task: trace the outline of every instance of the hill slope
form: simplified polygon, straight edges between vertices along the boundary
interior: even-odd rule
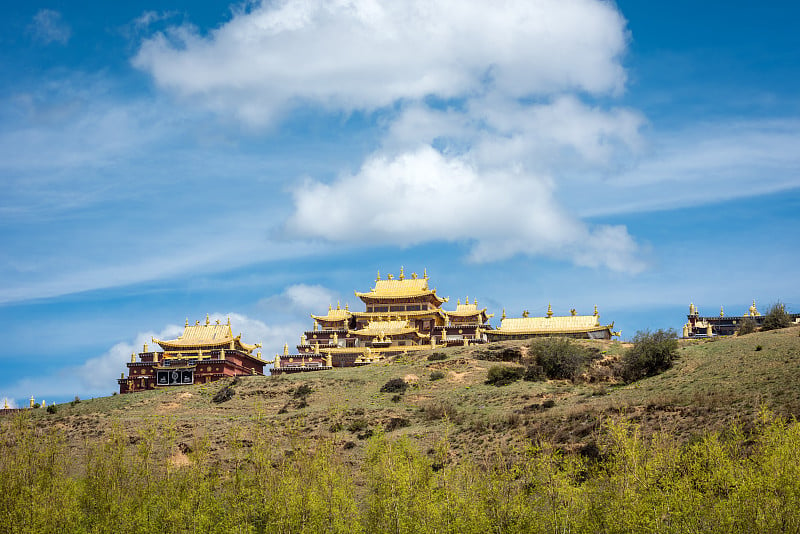
[[[525,342],[511,342],[480,347],[439,349],[446,359],[428,362],[429,352],[401,357],[394,361],[361,367],[272,377],[247,377],[237,380],[231,400],[217,404],[211,398],[233,381],[152,391],[59,405],[56,415],[37,410],[32,416],[38,426],[61,430],[73,454],[82,456],[87,445],[103,439],[112,432],[123,432],[133,447],[145,432],[168,430],[178,445],[173,462],[186,461],[182,453],[204,443],[211,454],[224,462],[236,456],[236,452],[252,444],[251,433],[268,433],[276,449],[290,449],[292,440],[298,437],[333,437],[341,454],[357,462],[363,455],[365,440],[376,430],[409,437],[427,451],[446,434],[453,458],[480,457],[499,448],[510,450],[540,436],[565,449],[577,449],[592,442],[604,417],[625,418],[639,422],[646,431],[666,430],[686,440],[708,430],[720,430],[735,422],[749,426],[763,405],[786,417],[800,415],[800,327],[733,338],[682,342],[676,366],[663,374],[628,385],[607,382],[574,384],[568,381],[518,382],[498,388],[484,383],[490,366],[511,364],[482,359],[525,350]],[[623,353],[625,346],[619,342],[587,341],[612,360]],[[395,377],[412,384],[404,393],[380,393],[381,387]],[[430,380],[433,371],[445,374],[440,380]]]

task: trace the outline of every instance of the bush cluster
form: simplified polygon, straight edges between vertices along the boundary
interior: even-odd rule
[[[722,433],[703,434],[690,444],[666,433],[653,440],[632,423],[607,421],[594,442],[575,455],[543,441],[519,454],[500,454],[500,443],[480,462],[451,460],[446,439],[428,451],[408,439],[376,435],[365,445],[363,462],[338,452],[357,447],[354,440],[299,438],[288,453],[267,434],[254,434],[252,445],[241,451],[244,458],[223,469],[208,454],[208,443],[197,442],[186,448],[175,442],[177,428],[167,425],[144,431],[135,446],[119,429],[103,437],[70,464],[64,430],[35,428],[32,423],[6,418],[0,420],[0,479],[3,491],[0,501],[0,532],[136,532],[141,534],[172,532],[335,532],[352,534],[402,532],[721,532],[739,534],[758,532],[796,532],[800,523],[800,466],[796,459],[800,443],[800,422],[779,420],[764,413],[751,432],[733,427]],[[180,469],[169,468],[168,458],[179,446],[193,461]]]
[[[525,368],[520,366],[506,366],[496,365],[489,368],[487,372],[487,377],[486,384],[497,386],[502,386],[510,384],[522,378],[525,373]]]
[[[757,330],[757,324],[753,319],[748,317],[742,321],[739,325],[737,329],[737,334],[741,336],[741,335],[745,335],[753,333]]]
[[[444,378],[445,377],[445,373],[441,371],[434,371],[430,373],[430,380],[433,381],[439,380]]]
[[[597,353],[568,338],[558,337],[548,337],[534,340],[529,346],[529,353],[533,358],[533,362],[528,368],[526,375],[526,380],[539,380],[544,378],[555,379],[568,379],[574,381],[584,370]]]
[[[673,329],[664,330],[660,329],[654,332],[647,330],[637,332],[633,339],[634,346],[627,350],[622,359],[622,377],[629,382],[658,374],[670,368],[677,356],[678,343],[677,338],[677,332]]]
[[[380,392],[385,393],[404,393],[408,387],[408,383],[404,380],[400,378],[395,378],[388,381],[381,387]]]
[[[447,359],[447,355],[443,353],[439,352],[435,352],[431,354],[427,357],[428,362],[429,361],[436,361],[443,360]]]
[[[769,307],[765,316],[761,329],[765,331],[789,327],[791,324],[791,316],[786,312],[784,304],[780,302],[777,302]]]

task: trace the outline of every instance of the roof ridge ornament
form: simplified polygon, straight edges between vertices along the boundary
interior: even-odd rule
[[[380,271],[378,269],[377,273],[376,282],[380,281],[381,279]]]
[[[208,326],[210,324],[210,320],[209,315],[207,312],[205,325]]]
[[[599,316],[597,305],[594,305],[594,311],[593,315],[595,316]]]
[[[402,281],[403,280],[405,279],[404,271],[404,267],[402,266],[401,266],[399,275],[398,279]]]
[[[551,303],[548,303],[547,318],[551,318],[553,316],[553,312],[551,307]]]

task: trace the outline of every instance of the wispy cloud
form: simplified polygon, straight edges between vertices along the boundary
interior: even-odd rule
[[[60,12],[49,9],[41,9],[34,15],[33,20],[28,29],[34,39],[39,42],[45,45],[56,43],[63,45],[67,44],[72,34],[70,26],[63,20]]]

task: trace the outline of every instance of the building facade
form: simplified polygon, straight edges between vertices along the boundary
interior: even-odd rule
[[[700,316],[697,306],[690,302],[687,321],[683,327],[682,332],[683,338],[706,338],[716,336],[727,336],[736,334],[743,323],[751,320],[756,327],[761,327],[766,317],[757,310],[755,299],[752,304],[746,313],[741,315],[726,315],[722,306],[718,316]],[[788,314],[792,321],[796,323],[800,322],[800,314]]]
[[[444,310],[441,306],[449,300],[436,294],[436,289],[430,289],[427,271],[420,277],[413,273],[407,278],[402,267],[397,278],[390,274],[383,280],[379,272],[374,286],[367,292],[354,292],[364,305],[365,312],[354,311],[337,303],[335,310],[331,305],[325,315],[310,315],[314,321],[313,329],[303,333],[297,346],[297,354],[288,354],[288,344],[284,346],[284,355],[276,355],[272,373],[299,372],[368,364],[401,353],[428,349],[438,346],[466,345],[487,342],[486,331],[492,328],[487,324],[492,315],[486,313],[486,308],[479,309],[476,298],[471,305],[466,298],[463,305],[459,299],[455,311]]]
[[[194,325],[190,325],[187,318],[183,334],[176,339],[170,340],[159,340],[152,337],[152,342],[158,345],[162,350],[150,350],[146,343],[139,355],[131,354],[131,361],[127,363],[128,371],[127,378],[123,373],[118,381],[121,394],[164,387],[205,383],[227,377],[242,375],[263,375],[265,362],[255,351],[261,344],[250,345],[241,341],[241,334],[234,337],[229,318],[226,324],[221,324],[219,320],[212,324],[207,315],[204,325],[198,320]]]

